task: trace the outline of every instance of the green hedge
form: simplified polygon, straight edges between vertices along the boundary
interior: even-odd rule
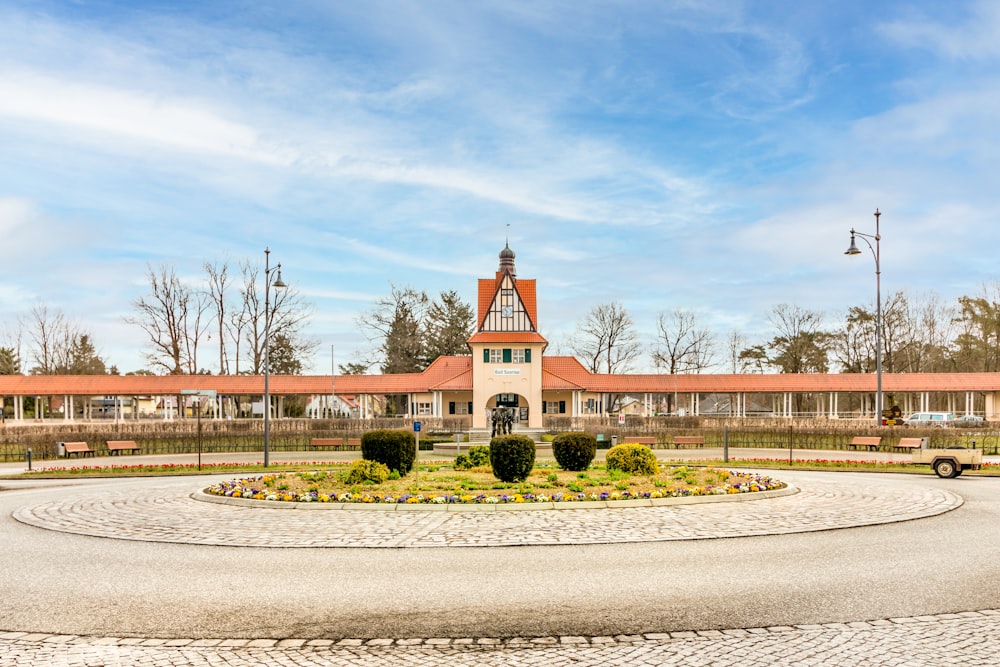
[[[362,435],[361,442],[361,451],[363,459],[374,461],[384,464],[391,471],[396,471],[401,475],[405,475],[412,469],[416,456],[416,441],[413,432],[406,430],[373,430]]]
[[[489,450],[490,454],[490,461],[494,476],[505,482],[519,482],[527,478],[533,468],[536,450],[534,441],[529,437],[521,435],[505,435],[494,437],[490,442]]]
[[[571,471],[584,471],[589,467],[596,455],[597,443],[595,436],[585,432],[570,432],[557,435],[552,442],[552,448],[554,457],[561,468]]]

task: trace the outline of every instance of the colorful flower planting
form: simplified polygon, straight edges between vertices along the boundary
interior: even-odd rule
[[[510,504],[634,500],[752,493],[783,488],[785,483],[763,475],[710,468],[702,469],[677,467],[664,468],[657,477],[625,478],[619,475],[603,479],[596,470],[594,479],[587,473],[564,475],[570,481],[562,485],[556,474],[543,470],[534,472],[539,482],[517,485],[518,489],[500,490],[466,488],[477,484],[448,470],[436,479],[432,473],[420,473],[421,488],[415,488],[413,476],[401,482],[410,485],[410,490],[383,490],[379,484],[366,487],[355,486],[348,490],[334,490],[335,484],[320,484],[335,476],[320,473],[324,479],[317,481],[317,473],[281,473],[256,476],[221,482],[206,489],[207,493],[226,497],[285,502],[318,503],[410,504]],[[426,488],[435,486],[437,480],[457,488],[449,490]],[[613,483],[616,488],[607,490],[608,483]],[[714,483],[702,483],[708,478]]]

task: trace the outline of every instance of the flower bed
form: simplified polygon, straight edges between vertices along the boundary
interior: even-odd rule
[[[530,490],[519,489],[514,491],[464,490],[459,489],[440,491],[421,489],[386,491],[376,488],[355,488],[338,491],[314,488],[298,492],[290,488],[306,476],[306,485],[311,484],[308,473],[297,473],[262,475],[221,482],[205,489],[206,493],[227,497],[286,502],[397,504],[506,504],[632,500],[750,493],[785,488],[785,483],[766,476],[749,473],[707,469],[708,474],[726,480],[713,484],[687,484],[678,482],[660,487],[654,478],[617,480],[616,485],[635,488],[588,490],[569,490],[561,488],[538,489],[529,483]],[[665,469],[667,479],[675,477],[678,471],[688,471],[686,467]],[[551,487],[558,481],[550,474],[548,478]],[[599,481],[582,477],[597,486]],[[448,480],[456,478],[453,473]]]

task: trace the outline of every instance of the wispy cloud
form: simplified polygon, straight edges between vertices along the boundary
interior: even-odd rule
[[[870,271],[843,263],[847,229],[864,226],[877,205],[885,212],[886,283],[923,289],[947,285],[950,298],[994,272],[987,249],[1000,242],[992,164],[997,150],[996,39],[1000,10],[991,2],[816,3],[791,8],[728,0],[709,2],[374,2],[190,5],[183,11],[147,4],[5,6],[0,11],[0,257],[9,266],[46,266],[46,272],[11,272],[0,279],[0,317],[8,321],[37,299],[93,319],[121,367],[138,366],[136,334],[120,325],[131,300],[142,291],[145,263],[169,263],[196,282],[202,262],[220,256],[256,258],[270,245],[301,292],[316,302],[321,335],[346,346],[357,328],[340,326],[395,282],[434,293],[456,288],[472,299],[476,277],[492,275],[509,224],[520,276],[538,277],[547,330],[563,335],[597,303],[623,299],[646,330],[659,310],[697,309],[723,328],[736,321],[750,335],[767,333],[766,315],[774,303],[787,302],[831,312],[870,300]],[[976,249],[944,258],[922,239],[945,232],[951,245]]]
[[[1000,59],[1000,41],[996,40],[1000,28],[1000,5],[990,0],[977,0],[969,3],[952,3],[945,5],[931,4],[924,7],[916,6],[899,19],[885,22],[881,27],[882,34],[909,48],[934,51],[952,59],[978,61]]]

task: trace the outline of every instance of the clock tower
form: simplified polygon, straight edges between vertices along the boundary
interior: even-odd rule
[[[487,415],[494,407],[515,408],[515,427],[542,428],[542,354],[548,343],[537,331],[536,280],[517,280],[515,268],[515,254],[507,244],[499,255],[499,267],[493,279],[479,279],[477,330],[468,341],[472,355],[473,393],[473,428],[488,428]]]

